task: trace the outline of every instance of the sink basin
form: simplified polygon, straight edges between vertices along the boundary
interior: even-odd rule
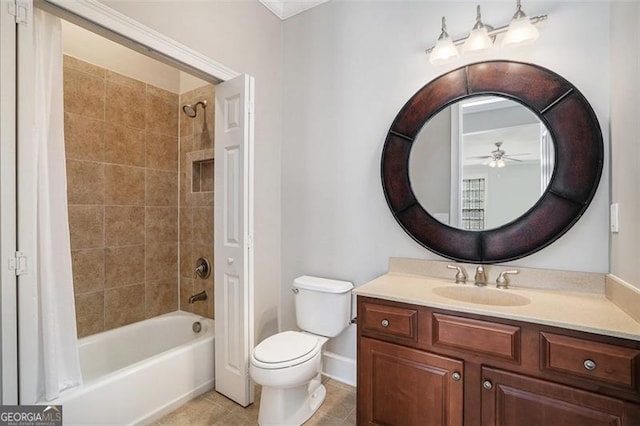
[[[432,290],[436,295],[459,301],[476,304],[500,306],[523,306],[528,304],[532,301],[529,298],[513,293],[508,290],[499,290],[482,287],[457,285],[459,286],[449,286],[437,287]]]

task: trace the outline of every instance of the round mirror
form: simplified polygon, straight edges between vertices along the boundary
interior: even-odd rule
[[[387,135],[382,155],[381,172],[385,197],[394,217],[405,231],[419,243],[434,253],[456,260],[479,263],[503,262],[527,256],[549,245],[570,229],[586,210],[596,191],[603,167],[603,144],[601,130],[594,112],[584,96],[568,81],[550,70],[534,65],[508,61],[489,61],[465,66],[442,75],[420,89],[403,107],[396,117]],[[537,151],[535,147],[518,146],[507,131],[491,136],[490,147],[465,148],[465,137],[453,144],[451,134],[440,141],[433,136],[448,125],[464,136],[466,129],[455,119],[469,102],[472,110],[484,101],[499,103],[504,99],[523,107],[519,114],[532,113],[538,120],[540,162],[536,167],[541,175],[528,183],[518,182],[519,177],[512,176],[506,183],[493,183],[487,176],[483,195],[467,195],[477,190],[478,182],[464,177],[466,159],[475,161],[474,168],[480,167],[488,176],[494,168],[504,174],[516,163],[525,163],[524,156]],[[481,227],[477,223],[477,212],[471,207],[465,212],[465,201],[471,197],[479,200],[484,209],[505,210],[497,216],[488,215]],[[489,205],[486,201],[494,195],[508,204]],[[476,131],[489,123],[487,119],[477,118]],[[503,215],[509,204],[520,204],[519,208]],[[452,150],[462,144],[462,156],[452,155]],[[529,201],[514,201],[526,192]],[[452,181],[452,161],[458,173]],[[508,184],[512,189],[494,190]],[[449,187],[449,207],[445,200]]]
[[[497,96],[481,96],[461,100],[443,109],[426,122],[412,145],[409,166],[409,179],[417,200],[431,216],[443,223],[456,228],[475,231],[498,228],[520,217],[535,205],[546,190],[552,175],[554,163],[554,153],[552,139],[548,130],[536,114],[518,102]]]

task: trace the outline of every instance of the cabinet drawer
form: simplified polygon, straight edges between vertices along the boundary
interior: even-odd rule
[[[418,314],[417,310],[364,302],[363,307],[364,318],[362,324],[363,332],[372,332],[378,335],[396,337],[413,341],[417,341],[417,318]]]
[[[513,326],[443,314],[433,313],[433,323],[432,344],[436,347],[441,346],[464,350],[488,356],[515,361],[520,361],[520,327]]]
[[[541,369],[568,374],[610,383],[616,385],[637,390],[638,384],[638,364],[640,356],[640,350],[602,343],[571,337],[541,332]]]

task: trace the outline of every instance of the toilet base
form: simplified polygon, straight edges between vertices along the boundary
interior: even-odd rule
[[[326,389],[321,383],[321,376],[319,373],[315,378],[310,381],[297,386],[286,388],[263,386],[261,393],[261,398],[258,421],[259,425],[300,425],[306,421],[314,414],[324,401],[326,394]]]

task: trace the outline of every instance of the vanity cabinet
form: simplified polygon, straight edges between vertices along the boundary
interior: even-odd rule
[[[358,424],[417,425],[524,425],[640,425],[640,342],[536,324],[358,296],[358,365],[357,410]]]

